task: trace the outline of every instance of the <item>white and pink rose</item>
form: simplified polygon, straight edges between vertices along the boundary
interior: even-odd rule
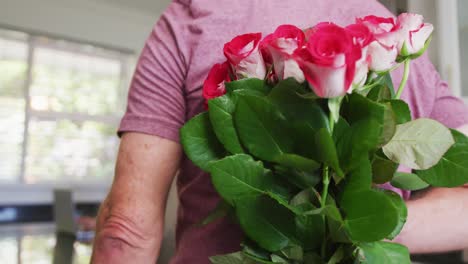
[[[278,80],[283,80],[291,77],[301,83],[305,81],[304,75],[295,59],[294,61],[293,55],[296,50],[304,45],[305,40],[305,36],[302,30],[292,25],[280,25],[275,31],[275,32],[265,37],[265,39],[261,42],[260,47],[264,58],[268,65],[273,66],[274,73]]]
[[[397,45],[399,52],[400,56],[408,56],[421,53],[424,49],[425,45],[427,41],[430,37],[434,29],[432,24],[424,23],[424,19],[422,15],[407,13],[403,13],[398,16],[397,20],[398,30],[398,41]]]
[[[266,66],[260,51],[259,46],[261,39],[261,33],[251,33],[238,36],[233,39],[224,45],[224,54],[232,68],[236,79],[253,78],[264,79],[266,74]]]
[[[296,51],[294,55],[304,73],[306,79],[317,96],[325,98],[330,98],[342,96],[349,92],[352,87],[356,71],[356,63],[362,56],[362,51],[360,45],[354,41],[353,37],[347,30],[332,23],[321,23],[305,32],[308,37],[308,42],[305,47]]]
[[[361,47],[361,57],[356,63],[356,70],[353,82],[354,87],[359,87],[364,85],[367,79],[368,71],[369,73],[369,68],[371,61],[371,57],[368,51],[369,45],[374,39],[373,35],[367,27],[361,24],[353,24],[346,27],[346,29],[353,38],[355,43]]]
[[[374,71],[387,71],[396,65],[396,59],[398,55],[398,51],[397,47],[398,41],[397,26],[393,18],[385,18],[373,16],[368,16],[363,18],[359,18],[356,20],[357,24],[362,24],[368,28],[374,37],[374,41],[369,44],[368,53],[370,56],[370,61],[369,68]]]
[[[398,16],[397,19],[368,16],[356,19],[356,23],[344,28],[332,23],[320,23],[304,32],[300,29],[292,25],[281,25],[271,34],[262,39],[261,33],[253,33],[237,36],[224,45],[224,54],[227,59],[225,63],[214,65],[209,74],[203,86],[203,95],[208,100],[225,94],[225,82],[247,78],[256,78],[266,80],[271,83],[289,78],[295,78],[300,83],[307,81],[317,96],[325,98],[332,98],[342,96],[365,85],[369,71],[382,72],[388,71],[395,67],[397,62],[407,58],[414,59],[424,51],[427,42],[433,31],[433,25],[423,22],[423,16],[405,13]]]

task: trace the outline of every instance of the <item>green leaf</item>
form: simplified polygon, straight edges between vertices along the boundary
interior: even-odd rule
[[[340,263],[343,258],[344,258],[345,254],[344,250],[342,246],[340,246],[335,252],[332,256],[327,263],[328,264],[336,264]]]
[[[355,93],[349,95],[343,106],[343,110],[342,112],[348,122],[352,125],[358,121],[372,119],[376,121],[382,128],[384,119],[385,109],[385,105],[372,101],[367,98]]]
[[[398,126],[395,134],[391,141],[382,148],[386,156],[391,160],[397,163],[402,164],[413,169],[427,169],[437,164],[444,154],[454,143],[454,139],[450,132],[450,130],[435,120],[421,118]]]
[[[200,223],[198,226],[204,226],[215,221],[224,217],[232,210],[232,207],[227,203],[223,200],[221,200],[218,204],[216,208],[201,222]]]
[[[384,121],[382,133],[379,140],[379,146],[382,146],[389,142],[395,134],[396,130],[397,123],[395,114],[390,103],[383,103],[385,107],[384,116]]]
[[[265,174],[264,168],[261,162],[254,161],[250,156],[243,154],[237,154],[212,163],[210,170],[212,181],[214,186],[218,192],[229,204],[234,205],[234,200],[248,196],[254,196],[264,194],[266,190],[272,188],[273,180],[268,174]]]
[[[325,128],[321,128],[315,135],[315,144],[314,155],[314,159],[322,162],[332,167],[339,177],[343,177],[343,172],[340,167],[337,151],[332,137],[329,132]]]
[[[316,100],[305,99],[299,96],[298,93],[304,90],[303,85],[298,83],[294,78],[289,78],[279,82],[272,90],[268,96],[269,100],[278,107],[281,113],[287,118],[288,122],[297,122],[306,123],[316,131],[321,128],[329,128],[328,117],[319,105]]]
[[[298,97],[299,96],[302,98],[306,99],[310,99],[314,100],[317,99],[321,99],[321,97],[320,97],[313,92],[307,92],[305,93],[298,93]]]
[[[243,230],[249,238],[257,243],[261,247],[269,251],[274,252],[278,251],[286,247],[291,242],[295,242],[296,240],[294,235],[295,231],[294,214],[290,211],[270,198],[262,196],[259,196],[255,199],[242,199],[236,200],[236,212],[238,217],[239,223]]]
[[[231,205],[235,205],[237,199],[255,199],[260,195],[266,195],[272,198],[285,207],[295,213],[301,213],[294,207],[288,204],[290,196],[285,192],[289,191],[282,185],[277,183],[271,172],[265,169],[260,161],[254,161],[250,156],[243,154],[237,154],[225,158],[219,161],[213,163],[210,169],[213,185],[223,199],[227,201]]]
[[[196,165],[204,171],[208,171],[210,163],[213,161],[221,159],[225,155],[225,151],[223,147],[216,137],[209,119],[208,113],[205,112],[196,116],[190,120],[182,127],[180,132],[181,136],[181,142],[185,152],[189,159]]]
[[[264,81],[256,78],[247,78],[239,80],[228,82],[225,83],[225,87],[229,94],[235,91],[240,91],[242,90],[247,91],[251,91],[258,94],[262,94],[264,95],[268,93],[268,87],[266,86]]]
[[[283,154],[292,152],[293,143],[287,131],[284,117],[278,111],[274,105],[264,98],[250,95],[238,95],[238,103],[236,107],[234,118],[238,133],[242,143],[253,155],[261,159],[269,161],[274,161],[279,156]]]
[[[270,254],[272,253],[258,246],[256,243],[249,239],[244,239],[244,240],[241,245],[242,249],[242,251],[245,255],[268,261],[270,260]]]
[[[325,223],[321,213],[317,214],[309,214],[297,215],[295,219],[296,229],[296,233],[299,240],[302,246],[306,251],[311,250],[318,249],[323,242],[323,238],[325,231]],[[312,209],[321,210],[316,208],[310,203],[306,204],[302,204],[301,206],[304,212],[307,211],[314,210]],[[324,213],[324,209],[322,212]]]
[[[396,172],[391,182],[391,185],[395,187],[400,189],[414,191],[424,189],[430,186],[429,185],[429,184],[422,180],[415,174],[410,173],[406,173]]]
[[[321,257],[317,253],[313,252],[306,252],[304,256],[304,264],[323,264],[324,262]]]
[[[213,126],[214,131],[216,135],[219,140],[229,152],[235,154],[240,153],[244,153],[244,151],[239,140],[236,130],[234,126],[233,115],[235,108],[235,104],[228,94],[220,97],[215,98],[208,101],[209,109],[209,114],[211,122]]]
[[[312,204],[315,206],[320,206],[320,194],[313,188],[308,188],[301,191],[292,198],[290,202],[290,205],[295,206],[299,206],[305,204]]]
[[[334,142],[338,142],[339,140],[339,139],[343,138],[343,136],[349,133],[350,126],[349,124],[344,118],[340,117],[338,121],[335,125],[333,131],[333,138]]]
[[[394,128],[395,124],[390,105],[382,103],[375,102],[358,94],[351,94],[348,99],[343,105],[343,114],[351,126],[359,122],[367,122],[372,123],[372,130],[367,132],[366,137],[377,138],[377,141],[372,147],[383,145],[387,141],[389,140],[394,133]],[[362,135],[360,135],[361,139]]]
[[[377,122],[372,119],[367,120],[362,120],[355,123],[340,136],[336,141],[337,151],[340,160],[341,168],[346,172],[348,172],[360,164],[363,159],[368,159],[369,153],[371,150],[376,148],[378,144],[381,131],[381,126]]]
[[[390,100],[385,100],[384,103],[390,103],[396,119],[397,124],[403,124],[408,122],[411,121],[411,112],[409,107],[407,103],[402,100],[397,99],[394,99]]]
[[[382,83],[389,88],[391,95],[392,99],[395,95],[395,91],[392,78],[390,72],[388,72],[384,74],[382,81]]]
[[[317,100],[305,99],[297,95],[304,90],[304,85],[298,83],[292,78],[279,82],[272,90],[268,97],[268,98],[279,110],[286,119],[288,121],[284,124],[288,129],[288,139],[294,143],[294,150],[292,153],[313,159],[311,153],[315,146],[315,139],[310,135],[314,135],[319,129],[324,128],[329,129],[329,123],[327,114],[324,111]]]
[[[210,257],[210,262],[213,264],[255,264],[255,262],[249,260],[241,253],[243,252],[234,252],[236,253],[231,253],[231,254],[214,256]]]
[[[343,219],[338,208],[337,207],[335,202],[333,198],[329,195],[326,202],[326,206],[324,207],[313,209],[314,207],[303,207],[303,209],[312,209],[304,212],[303,215],[306,216],[314,216],[318,219],[324,216],[326,217],[326,223],[328,224],[329,232],[332,241],[337,242],[346,243],[350,242],[345,232],[345,228]],[[323,243],[323,241],[319,241],[319,244]]]
[[[275,166],[275,173],[279,176],[286,180],[290,183],[302,189],[307,189],[307,188],[316,186],[321,180],[321,176],[318,174],[304,171],[288,167],[280,166]]]
[[[288,264],[289,264],[291,263],[287,260],[277,255],[273,254],[272,253],[271,258],[273,263]]]
[[[304,257],[304,255],[303,248],[297,245],[291,245],[281,250],[281,253],[288,259],[299,261],[302,261]]]
[[[442,187],[456,187],[468,183],[468,137],[461,133],[455,130],[451,130],[451,134],[455,140],[455,144],[447,151],[439,162],[433,167],[427,170],[416,171],[416,174],[423,180],[433,186]]]
[[[383,190],[383,191],[392,201],[395,207],[397,208],[398,212],[399,219],[398,224],[393,231],[393,232],[386,238],[391,240],[393,239],[400,233],[403,228],[405,223],[406,223],[408,213],[407,208],[405,202],[402,197],[398,194],[392,191],[388,190]]]
[[[346,243],[350,243],[349,237],[347,236],[345,228],[343,219],[334,199],[329,195],[326,202],[325,212],[324,212],[327,217],[327,223],[331,239],[333,242]]]
[[[357,165],[347,176],[345,182],[345,186],[342,195],[342,199],[349,199],[346,197],[349,193],[351,196],[353,192],[365,190],[370,190],[372,186],[372,173],[371,164],[369,159],[362,159]]]
[[[320,168],[321,166],[322,165],[313,160],[294,154],[282,154],[276,158],[276,162],[281,165],[292,168],[308,172],[314,171]]]
[[[398,164],[395,163],[391,161],[385,157],[380,157],[379,155],[375,155],[372,164],[372,168],[373,182],[378,184],[382,184],[391,181],[395,173],[398,168]]]
[[[373,190],[363,190],[349,193],[341,200],[341,207],[346,215],[345,220],[345,227],[350,237],[353,241],[366,242],[371,242],[381,240],[390,235],[395,229],[399,222],[399,213],[392,200],[382,192]]]
[[[364,243],[359,246],[360,263],[367,264],[376,264],[374,263],[383,264],[411,264],[410,255],[408,249],[404,246],[399,244],[386,242],[375,242],[373,243]]]
[[[387,77],[382,77],[382,79],[378,85],[371,89],[367,95],[367,98],[374,101],[379,102],[386,100],[391,99],[394,93],[393,86],[391,87],[385,83],[384,78],[386,78]],[[385,76],[389,76],[388,74]],[[391,80],[390,78],[390,82],[391,84]]]

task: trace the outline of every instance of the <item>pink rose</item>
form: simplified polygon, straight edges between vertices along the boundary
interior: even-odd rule
[[[432,24],[426,23],[423,22],[423,16],[417,14],[403,13],[398,16],[397,20],[399,40],[397,45],[400,55],[407,56],[418,53],[423,50],[426,42],[431,35],[434,29]]]
[[[354,39],[354,42],[360,45],[362,54],[360,59],[356,63],[356,71],[353,83],[354,87],[359,87],[364,85],[366,81],[369,70],[369,66],[371,61],[371,57],[368,53],[368,47],[371,42],[374,41],[374,37],[370,31],[367,27],[361,24],[353,24],[346,27],[346,29],[351,35]]]
[[[230,63],[226,62],[221,64],[215,64],[211,69],[206,80],[203,85],[203,97],[207,100],[222,96],[226,93],[225,86],[225,82],[231,81],[229,72],[230,68],[229,64]]]
[[[358,18],[356,22],[367,27],[373,35],[375,40],[369,44],[368,53],[370,56],[370,63],[369,68],[374,71],[387,71],[396,65],[396,59],[398,55],[397,45],[398,41],[397,27],[393,18],[385,18],[373,16],[369,16],[362,18]]]
[[[233,39],[224,45],[224,54],[231,66],[237,79],[250,78],[255,78],[264,79],[266,74],[266,69],[265,64],[259,49],[259,45],[261,38],[261,33],[252,33],[238,36]]]
[[[294,55],[304,73],[305,78],[309,83],[314,91],[319,97],[328,98],[343,96],[350,90],[355,75],[356,67],[356,62],[362,57],[360,45],[354,42],[352,37],[347,30],[332,23],[321,23],[306,32],[306,36],[310,36],[307,45],[303,48],[296,51]]]
[[[272,64],[277,78],[281,80],[291,77],[295,78],[300,83],[304,82],[304,75],[298,64],[293,58],[293,53],[304,45],[305,36],[302,30],[292,25],[280,25],[275,31],[275,32],[267,36],[260,44],[260,48],[267,64]]]

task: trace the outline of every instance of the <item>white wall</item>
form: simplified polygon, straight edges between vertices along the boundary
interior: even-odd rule
[[[119,48],[138,53],[155,22],[167,4],[167,0],[160,1],[155,0],[154,10],[142,10],[135,8],[126,7],[120,4],[114,4],[110,1],[84,0],[75,1],[69,0],[43,0],[39,1],[29,0],[0,0],[0,26],[4,25],[33,32],[40,32],[62,37]]]

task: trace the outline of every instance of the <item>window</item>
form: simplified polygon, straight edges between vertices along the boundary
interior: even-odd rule
[[[461,76],[461,97],[462,95],[468,104],[468,52],[466,48],[468,45],[468,17],[465,15],[468,11],[468,2],[466,1],[458,0],[458,11],[459,33],[459,38],[460,56],[461,70],[460,68]]]
[[[125,108],[127,81],[134,57],[129,53],[100,48],[94,46],[0,29],[0,183],[23,183],[68,182],[97,182],[108,181],[112,177],[118,142],[115,132],[120,118]]]
[[[53,235],[54,229],[45,227],[34,227],[30,226],[28,231],[23,230],[17,231],[17,234],[9,234],[8,231],[4,237],[0,237],[0,259],[2,259],[2,263],[11,264],[29,263],[42,264],[54,263],[54,249],[56,246],[57,241],[56,236]],[[72,264],[81,264],[90,263],[92,247],[89,245],[76,242],[71,245],[59,245],[62,247],[73,247]],[[24,233],[34,233],[31,235],[27,235]]]

